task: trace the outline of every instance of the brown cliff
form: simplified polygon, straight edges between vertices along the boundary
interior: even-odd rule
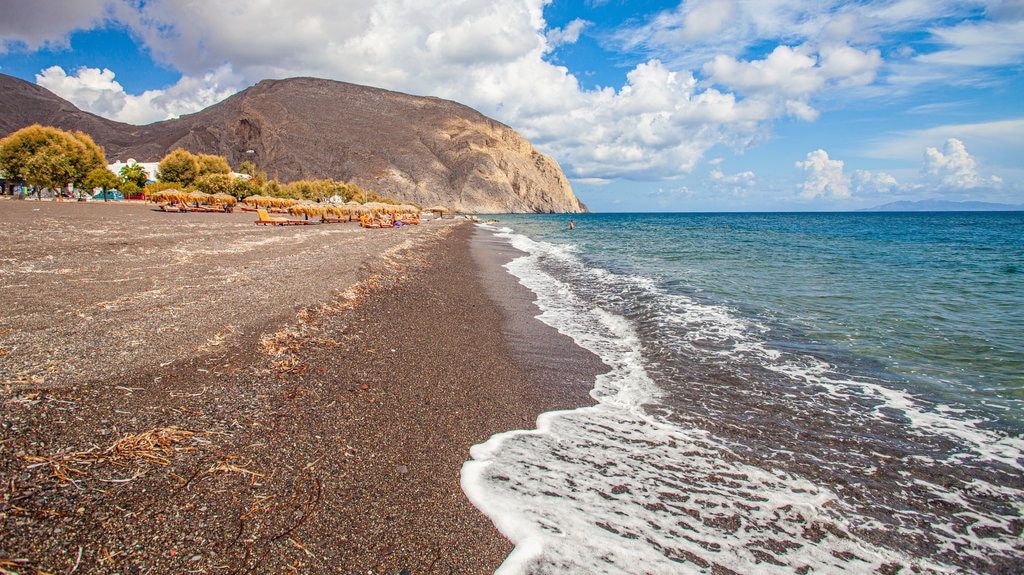
[[[577,199],[558,164],[509,127],[460,104],[436,98],[420,97],[352,84],[312,78],[266,80],[198,113],[141,127],[118,123],[84,112],[42,88],[8,76],[0,75],[0,136],[34,123],[87,132],[105,149],[108,160],[158,161],[174,148],[224,156],[233,167],[249,159],[281,182],[327,178],[349,182],[393,198],[429,207],[438,203],[461,212],[483,213],[583,212],[587,208]]]

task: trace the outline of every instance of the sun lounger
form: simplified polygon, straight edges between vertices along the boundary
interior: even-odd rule
[[[162,204],[160,207],[161,210],[165,212],[176,213],[180,213],[182,210],[179,208],[170,204]]]
[[[276,217],[271,217],[266,210],[262,209],[257,210],[260,219],[255,221],[256,224],[273,225],[306,225],[314,223],[309,220],[301,220]]]

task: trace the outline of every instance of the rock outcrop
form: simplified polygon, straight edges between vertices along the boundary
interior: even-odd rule
[[[34,123],[87,132],[105,149],[108,160],[158,161],[174,148],[224,156],[233,167],[248,159],[281,182],[327,178],[353,183],[386,196],[428,207],[439,204],[468,213],[584,212],[587,208],[577,199],[558,164],[509,127],[460,104],[442,99],[415,96],[340,82],[310,78],[266,80],[200,112],[172,120],[141,126],[122,124],[86,113],[42,88],[8,76],[0,75],[0,136]]]

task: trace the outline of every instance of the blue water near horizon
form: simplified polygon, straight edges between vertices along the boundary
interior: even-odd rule
[[[540,318],[601,357],[611,369],[592,383],[596,406],[542,415],[535,430],[509,430],[474,448],[462,474],[465,492],[517,546],[500,573],[887,573],[906,572],[1024,573],[1024,212],[962,213],[612,214],[506,216],[484,227],[524,253],[505,267],[536,294]]]

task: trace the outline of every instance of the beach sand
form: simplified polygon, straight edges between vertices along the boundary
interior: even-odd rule
[[[459,487],[459,473],[470,447],[505,429],[531,428],[539,412],[583,405],[601,362],[537,320],[531,296],[499,266],[515,254],[465,220],[446,219],[400,229],[364,230],[353,224],[276,227],[255,226],[253,214],[165,214],[141,203],[59,203],[0,199],[0,281],[4,309],[0,324],[0,567],[14,572],[87,573],[491,573],[513,547],[468,501]]]

